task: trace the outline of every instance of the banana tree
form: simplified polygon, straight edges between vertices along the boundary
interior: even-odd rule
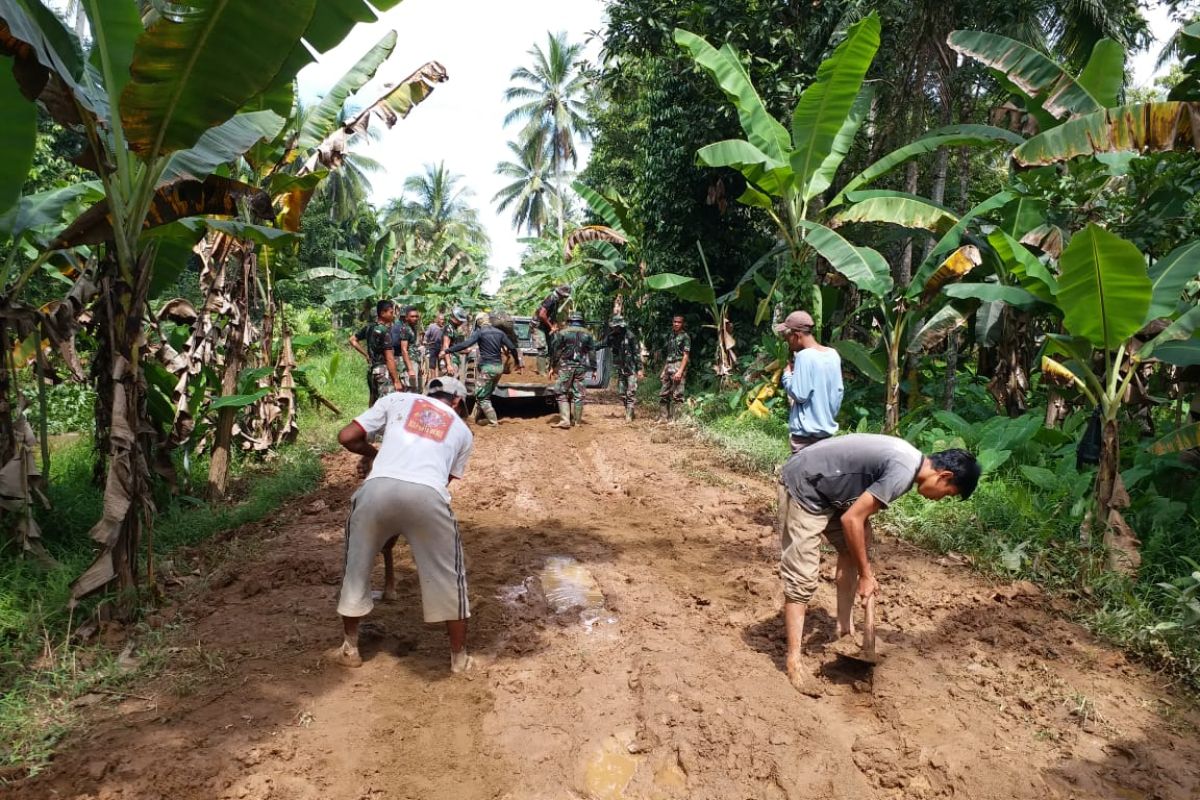
[[[1025,141],[1018,135],[992,126],[952,126],[934,131],[880,159],[829,196],[834,178],[872,106],[872,90],[863,81],[879,47],[881,23],[874,12],[851,27],[831,56],[822,63],[812,83],[800,94],[789,129],[769,114],[748,77],[736,51],[728,44],[717,50],[699,36],[677,28],[674,39],[709,73],[735,106],[746,138],[719,142],[700,149],[696,157],[703,166],[735,168],[746,179],[746,189],[738,201],[766,212],[789,250],[791,268],[800,270],[799,283],[807,288],[803,301],[820,323],[822,312],[814,260],[819,256],[861,290],[879,300],[892,290],[893,277],[885,258],[872,248],[855,246],[836,230],[842,223],[854,221],[892,222],[948,233],[959,221],[952,213],[923,198],[901,193],[873,191],[866,187],[907,161],[945,146],[990,145]],[[770,311],[769,298],[759,306],[758,322]],[[939,254],[943,259],[953,246]]]
[[[1179,303],[1183,285],[1200,271],[1200,241],[1186,244],[1148,269],[1146,257],[1131,243],[1092,223],[1074,235],[1062,254],[1055,303],[1062,314],[1066,335],[1053,335],[1041,364],[1046,377],[1074,386],[1100,413],[1101,448],[1096,482],[1094,524],[1102,528],[1113,568],[1136,569],[1138,563],[1137,540],[1119,511],[1129,501],[1119,480],[1119,415],[1139,365],[1173,344],[1191,343],[1193,351],[1200,350],[1200,340],[1192,338],[1200,325],[1200,306]],[[1137,335],[1157,319],[1166,322],[1160,333],[1146,340]]]
[[[97,252],[99,297],[95,315],[100,332],[97,426],[107,466],[103,517],[91,531],[102,552],[72,587],[73,602],[117,578],[123,591],[137,588],[142,538],[150,534],[154,509],[150,497],[144,359],[144,320],[151,283],[168,246],[152,230],[188,216],[220,215],[267,221],[274,216],[269,195],[253,186],[209,173],[276,133],[291,105],[291,85],[298,70],[312,60],[311,52],[325,52],[337,44],[359,20],[375,18],[372,9],[360,0],[283,0],[276,2],[193,0],[142,16],[134,0],[83,0],[92,36],[87,49],[40,0],[0,0],[0,72],[11,72],[24,100],[5,104],[0,140],[7,140],[28,112],[9,113],[35,100],[60,124],[82,130],[89,144],[83,162],[99,176],[105,196],[64,231],[20,275],[0,274],[3,305],[14,306],[30,276],[56,252],[89,245]],[[0,175],[0,198],[11,197],[11,186],[23,178],[8,170]],[[399,0],[380,0],[375,7],[388,9]],[[153,565],[148,555],[147,572],[153,578]]]

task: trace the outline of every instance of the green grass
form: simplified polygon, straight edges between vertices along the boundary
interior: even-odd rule
[[[112,691],[129,677],[116,667],[115,654],[98,647],[81,647],[69,641],[69,630],[111,597],[92,598],[71,614],[66,609],[71,583],[90,563],[94,547],[87,534],[100,515],[102,494],[91,482],[93,455],[90,441],[84,438],[59,446],[52,455],[49,494],[53,509],[39,513],[45,544],[56,564],[50,566],[18,554],[10,547],[0,552],[0,777],[11,767],[34,773],[51,758],[56,743],[78,718],[71,701],[90,690]],[[309,378],[319,391],[342,411],[340,415],[301,399],[299,439],[264,461],[236,458],[232,466],[231,501],[211,504],[189,497],[159,496],[153,545],[158,558],[168,558],[179,548],[199,545],[218,534],[262,519],[293,498],[312,490],[322,478],[321,455],[336,447],[336,432],[367,404],[362,362],[350,351],[323,355],[313,358]],[[137,642],[144,661],[153,662],[157,636],[144,626],[138,630]],[[191,466],[191,484],[202,486],[207,472],[207,459],[197,459]]]

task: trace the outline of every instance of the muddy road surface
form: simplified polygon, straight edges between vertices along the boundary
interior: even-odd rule
[[[883,536],[875,551],[881,583],[880,634],[888,658],[871,674],[822,652],[833,630],[832,560],[827,553],[806,647],[821,698],[797,695],[783,673],[784,640],[771,482],[727,471],[717,455],[679,430],[621,423],[616,405],[592,404],[581,429],[553,431],[550,417],[504,420],[498,429],[478,429],[469,478],[452,490],[470,567],[471,647],[486,666],[470,678],[450,677],[444,630],[421,622],[416,576],[403,544],[397,551],[400,597],[377,606],[364,633],[364,666],[351,671],[326,663],[321,655],[341,639],[334,607],[341,569],[344,518],[357,481],[351,456],[332,456],[322,488],[237,535],[239,556],[208,568],[153,622],[165,626],[166,662],[122,696],[92,696],[87,727],[67,739],[49,769],[31,780],[0,787],[0,796],[29,800],[235,799],[268,800],[667,798],[1089,798],[1185,800],[1200,797],[1200,743],[1196,715],[1145,671],[1065,620],[1056,603],[1029,585],[993,585],[963,567]]]

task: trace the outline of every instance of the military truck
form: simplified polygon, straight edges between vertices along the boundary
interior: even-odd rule
[[[492,323],[514,337],[520,349],[525,366],[522,372],[516,372],[515,364],[507,362],[505,371],[492,397],[513,400],[519,399],[546,398],[547,403],[553,403],[552,382],[548,376],[549,366],[544,346],[540,346],[534,340],[535,322],[531,317],[525,316],[512,317],[495,315]],[[601,348],[596,351],[596,369],[587,373],[585,385],[590,389],[604,388],[608,383],[611,375],[610,352],[601,339],[602,324],[589,322],[584,325],[592,334]],[[476,378],[475,353],[473,347],[466,360],[463,372],[464,382],[469,392],[474,393]],[[540,341],[541,335],[538,331],[537,336]]]

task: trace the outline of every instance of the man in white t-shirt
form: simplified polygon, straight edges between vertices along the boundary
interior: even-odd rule
[[[346,527],[346,559],[338,609],[343,621],[344,642],[330,657],[339,664],[357,668],[362,662],[358,649],[358,622],[374,608],[369,579],[375,558],[385,544],[402,535],[411,547],[420,583],[425,622],[445,622],[450,642],[452,673],[468,670],[474,665],[465,648],[469,607],[464,556],[457,524],[450,507],[449,481],[464,476],[474,437],[458,414],[467,393],[464,384],[450,377],[431,379],[426,396],[401,391],[384,397],[339,432],[339,444],[362,457],[367,479],[353,497]],[[380,431],[384,435],[378,451],[369,441]]]

